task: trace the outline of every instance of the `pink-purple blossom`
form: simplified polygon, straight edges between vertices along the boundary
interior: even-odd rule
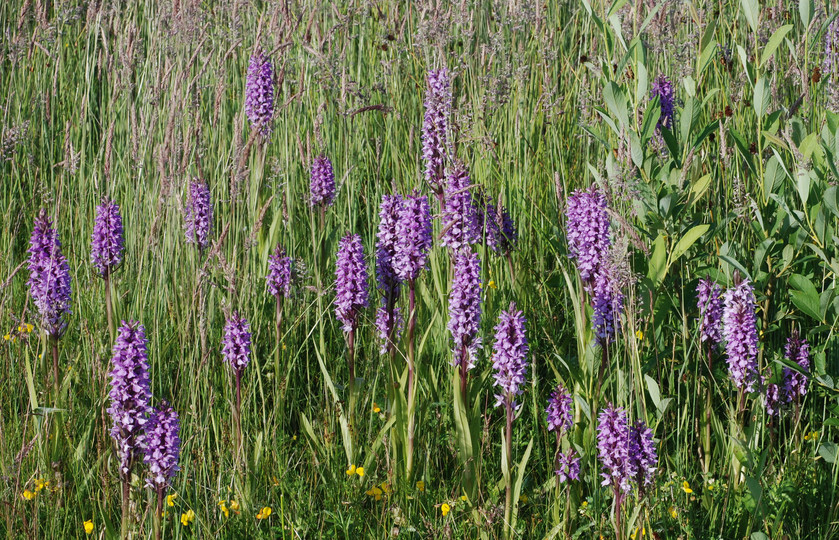
[[[528,365],[527,358],[529,347],[525,329],[525,319],[522,312],[516,308],[515,303],[511,303],[508,309],[500,314],[495,330],[494,352],[492,358],[494,373],[493,387],[497,387],[495,406],[511,406],[514,410],[517,406],[516,396],[522,394]]]
[[[453,338],[453,365],[458,366],[464,361],[467,365],[467,370],[474,368],[474,361],[477,350],[481,345],[479,334],[481,315],[481,300],[480,259],[477,253],[467,250],[461,250],[454,254],[454,266],[452,287],[449,296],[449,319],[447,327]]]
[[[368,276],[361,239],[360,235],[348,233],[339,243],[336,262],[336,287],[335,308],[336,316],[341,323],[344,332],[352,332],[358,327],[360,313],[368,307]]]
[[[247,320],[237,312],[233,312],[226,321],[224,328],[222,343],[222,350],[223,360],[230,365],[235,372],[241,374],[249,362],[251,349],[251,336],[249,324]]]
[[[253,128],[259,130],[262,135],[271,135],[271,121],[273,117],[274,107],[273,68],[270,59],[266,58],[262,51],[257,51],[251,56],[247,74],[245,92],[245,113]]]
[[[164,402],[150,414],[147,425],[144,448],[144,461],[149,470],[149,474],[145,485],[163,491],[170,485],[171,480],[179,470],[178,465],[181,441],[179,437],[180,425],[178,414],[171,406]]]
[[[748,392],[753,392],[757,381],[757,365],[758,339],[756,323],[754,290],[748,279],[744,279],[724,293],[723,333],[726,343],[726,350],[729,373],[735,386]]]
[[[104,197],[97,210],[91,242],[91,262],[101,276],[109,274],[122,263],[124,248],[124,233],[122,220],[119,207],[116,203]]]

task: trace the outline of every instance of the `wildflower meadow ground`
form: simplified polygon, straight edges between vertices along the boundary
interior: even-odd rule
[[[351,0],[346,2],[227,0],[8,0],[0,4],[0,536],[7,538],[301,538],[818,539],[839,537],[839,294],[839,14],[835,0]]]

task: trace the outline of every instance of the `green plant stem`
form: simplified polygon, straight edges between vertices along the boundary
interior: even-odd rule
[[[58,342],[58,338],[54,337],[50,338],[52,348],[53,370],[53,377],[55,396],[56,404],[59,398],[60,385],[59,358]]]
[[[414,410],[415,392],[415,333],[416,317],[415,294],[415,284],[413,279],[408,280],[409,292],[409,312],[408,335],[408,378],[407,382],[408,388],[408,431],[407,438],[408,440],[406,460],[406,476],[410,481],[413,465],[414,430],[415,426]]]
[[[161,540],[161,519],[163,511],[164,493],[164,489],[159,487],[156,491],[156,510],[153,519],[154,535],[156,540]]]
[[[111,289],[110,268],[106,268],[104,275],[105,299],[107,322],[112,344],[115,340],[115,327],[113,317],[113,311]]]
[[[122,539],[128,538],[129,524],[130,487],[130,480],[131,472],[129,467],[129,472],[122,475],[122,501],[120,535]]]
[[[514,529],[511,521],[512,517],[512,479],[511,475],[512,463],[512,428],[513,416],[512,397],[508,395],[506,402],[506,417],[505,440],[505,446],[507,455],[506,468],[504,475],[506,487],[505,504],[505,538],[511,538]]]
[[[276,324],[275,341],[275,387],[278,393],[280,389],[281,371],[281,344],[282,334],[281,330],[282,326],[283,310],[283,301],[281,296],[277,294],[276,299],[275,313],[276,317],[275,320]]]

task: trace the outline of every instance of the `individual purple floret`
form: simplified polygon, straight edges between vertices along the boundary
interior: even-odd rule
[[[595,185],[588,190],[575,190],[568,199],[565,212],[566,218],[566,238],[568,243],[569,255],[575,262],[585,289],[589,294],[593,293],[596,277],[607,258],[611,242],[609,234],[610,221],[605,197]]]
[[[28,265],[30,272],[28,283],[33,301],[38,311],[41,324],[48,335],[57,339],[63,335],[67,326],[66,316],[70,313],[71,289],[71,278],[67,261],[62,252],[57,232],[54,228],[46,212],[43,208],[35,221],[29,248],[30,257]]]
[[[377,234],[376,251],[376,272],[377,288],[382,294],[381,305],[376,314],[376,325],[381,354],[383,354],[391,348],[392,342],[400,336],[403,323],[402,316],[396,303],[400,294],[401,282],[393,267],[393,259],[396,249],[399,215],[403,202],[400,194],[383,195],[379,213],[380,221]]]
[[[360,235],[350,233],[340,240],[337,254],[336,267],[336,293],[335,304],[336,316],[341,323],[344,332],[350,332],[356,329],[360,312],[368,307],[368,275],[365,263],[362,243]]]
[[[563,385],[559,384],[551,394],[548,400],[548,405],[546,409],[547,416],[548,432],[555,431],[561,435],[572,427],[573,423],[572,408],[573,398]]]
[[[825,49],[823,65],[824,76],[836,76],[839,72],[839,18],[834,18],[824,34],[825,44]]]
[[[478,335],[481,317],[481,300],[480,259],[477,253],[465,250],[456,253],[454,257],[454,272],[452,286],[449,296],[449,321],[447,327],[453,337],[453,366],[460,366],[461,362],[466,362],[466,370],[473,369],[477,349],[481,347],[481,341]]]
[[[560,483],[563,483],[569,480],[578,480],[580,471],[580,458],[572,447],[565,453],[560,453],[558,456],[557,469],[555,473],[558,477]]]
[[[675,92],[673,85],[665,76],[659,76],[652,84],[651,94],[653,98],[658,97],[661,111],[657,125],[657,130],[660,134],[662,128],[672,129],[674,120]]]
[[[442,223],[443,229],[441,244],[455,251],[478,242],[481,236],[478,223],[478,219],[471,191],[472,185],[469,174],[464,165],[459,163],[449,175],[446,187],[446,194],[443,207]]]
[[[427,197],[422,195],[415,191],[413,195],[405,199],[399,214],[399,220],[397,224],[397,239],[392,264],[397,276],[402,280],[415,280],[418,276],[420,271],[425,268],[429,251],[432,243],[432,230],[430,208]]]
[[[310,184],[310,206],[314,207],[317,206],[324,208],[331,206],[334,200],[336,188],[333,169],[330,159],[322,155],[315,158],[312,166]]]
[[[602,468],[603,486],[611,485],[616,498],[620,500],[631,491],[631,482],[636,474],[633,461],[630,455],[630,431],[626,412],[621,407],[614,407],[610,405],[600,413],[597,437],[597,445]]]
[[[788,339],[785,348],[785,358],[790,361],[795,363],[804,370],[809,370],[810,366],[809,355],[809,345],[806,339],[801,338],[796,329]],[[798,401],[807,394],[807,377],[804,375],[792,369],[784,367],[783,371],[784,385],[784,397],[787,402],[794,401]]]
[[[448,136],[449,122],[453,99],[449,71],[445,68],[428,71],[428,86],[425,103],[425,111],[422,130],[423,156],[425,167],[425,178],[434,193],[439,196],[443,192],[445,175],[444,174],[447,158],[451,154],[451,150]]]
[[[246,79],[245,98],[245,113],[253,128],[259,129],[262,135],[271,135],[271,121],[273,116],[274,108],[273,67],[271,61],[265,57],[261,50],[251,56]]]
[[[730,376],[738,389],[744,389],[748,392],[752,392],[757,379],[757,366],[758,338],[756,325],[755,304],[755,298],[753,288],[747,279],[744,279],[724,293],[723,333],[726,343],[726,350]]]
[[[229,364],[239,376],[249,363],[249,357],[251,350],[251,334],[249,331],[249,322],[237,312],[233,312],[229,319],[225,322],[222,344],[222,353],[224,361]]]
[[[279,245],[277,245],[273,254],[268,257],[268,273],[266,280],[269,294],[280,300],[280,297],[289,298],[291,294],[292,259],[286,255],[285,250]]]
[[[723,312],[722,289],[716,282],[708,278],[699,281],[697,288],[697,300],[700,316],[700,335],[702,343],[708,343],[709,347],[713,348],[722,342],[721,327],[721,321]]]
[[[113,422],[110,434],[115,441],[120,462],[119,468],[123,476],[128,477],[136,459],[141,457],[150,408],[151,393],[149,385],[147,342],[144,327],[137,322],[122,322],[113,348],[110,397],[110,406],[107,410]]]
[[[602,345],[613,340],[619,315],[623,307],[623,295],[613,277],[613,264],[609,262],[602,262],[598,272],[595,276],[592,301],[593,311],[592,326],[598,339]]]
[[[210,191],[208,185],[204,182],[198,179],[194,179],[189,186],[189,194],[185,210],[186,239],[188,243],[192,243],[197,245],[202,252],[209,244],[209,238],[211,230],[213,208],[210,197]]]
[[[770,384],[766,386],[765,402],[766,412],[768,416],[773,417],[771,416],[779,417],[780,415],[782,403],[778,384]]]
[[[146,481],[146,486],[154,488],[159,491],[165,491],[175,474],[179,471],[178,462],[180,453],[179,420],[177,412],[165,402],[150,414],[148,421],[145,438],[145,454],[144,461],[148,466],[150,475]]]
[[[103,199],[101,204],[96,209],[97,213],[95,221],[91,244],[91,262],[102,277],[111,273],[123,261],[124,241],[122,220],[119,207],[116,203],[107,199]]]
[[[651,485],[657,468],[658,459],[653,438],[652,430],[648,427],[643,420],[637,420],[630,430],[630,459],[634,462],[632,467],[635,472],[635,480],[639,490],[643,493],[646,488]]]
[[[503,311],[499,317],[499,321],[495,328],[495,340],[493,357],[494,381],[493,386],[499,387],[500,392],[495,395],[496,401],[494,406],[503,406],[509,404],[513,409],[517,408],[515,398],[523,392],[521,387],[524,383],[528,364],[527,359],[529,348],[525,332],[525,319],[521,310],[517,310],[515,303],[511,303],[507,311]]]

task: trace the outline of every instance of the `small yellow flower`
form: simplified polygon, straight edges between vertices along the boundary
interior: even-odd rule
[[[387,482],[383,482],[380,486],[384,494],[386,494],[386,495],[391,493],[391,489]]]
[[[416,482],[416,487],[418,491],[423,492],[425,491],[425,482],[421,480]]]
[[[229,509],[226,504],[226,500],[221,500],[219,503],[222,512],[226,518],[229,517]]]
[[[43,479],[36,479],[35,484],[35,489],[36,493],[42,491],[47,485],[44,481]]]
[[[583,501],[581,504],[582,507],[585,508],[589,505],[588,501]]]
[[[715,488],[715,484],[713,479],[711,479],[708,481],[707,488],[709,490],[714,490]]]
[[[460,497],[460,500],[464,502],[468,501],[468,498],[465,494]]]
[[[674,506],[670,506],[668,510],[669,514],[670,514],[671,518],[676,519],[678,514],[676,509]]]
[[[497,285],[495,281],[491,279],[488,283],[488,287],[491,289],[497,289]]]
[[[231,510],[238,514],[240,510],[240,506],[238,502],[235,500],[231,500],[229,506]]]
[[[451,508],[448,503],[443,503],[441,507],[441,511],[444,518],[450,512]]]
[[[173,507],[175,503],[175,499],[178,497],[178,493],[174,493],[167,496],[166,500],[169,507]]]
[[[381,410],[379,406],[374,402],[373,403],[373,412],[377,414],[381,412]]]
[[[356,469],[356,473],[359,477],[363,477],[364,475],[364,469],[363,467],[359,467]]]
[[[89,535],[93,532],[94,528],[93,521],[91,520],[85,520],[83,524],[84,530],[87,535]]]
[[[682,489],[686,494],[690,494],[694,491],[691,489],[689,484],[687,480],[684,480],[682,484]]]
[[[376,501],[380,501],[382,498],[383,491],[378,487],[375,486],[365,492],[368,496],[373,496]]]
[[[637,330],[636,332],[636,336],[639,341],[642,341],[643,339],[644,334],[643,333],[641,330]]]
[[[257,519],[262,520],[267,518],[271,515],[272,511],[271,507],[265,506],[267,507],[263,507],[257,515]]]
[[[353,464],[346,470],[346,474],[349,476],[354,476],[352,475],[356,474],[357,469],[355,465]]]
[[[195,515],[194,511],[191,509],[186,512],[187,513],[182,513],[180,520],[182,525],[185,527],[189,526],[194,519]]]
[[[3,338],[5,341],[9,341],[12,340],[12,336],[9,334],[5,334],[3,337]]]
[[[33,331],[34,327],[32,324],[27,323],[26,322],[25,327],[27,333],[31,333]]]
[[[286,349],[286,344],[283,342],[281,347],[284,352]]]
[[[804,435],[804,439],[805,441],[816,440],[818,437],[818,431],[814,431]]]
[[[522,494],[520,497],[520,501],[523,503],[527,503],[529,499],[526,494]],[[461,497],[465,500],[465,496]]]
[[[636,528],[630,536],[631,539],[634,540],[638,537],[643,537],[645,536],[645,529],[646,528],[642,527],[640,528]],[[640,536],[639,535],[640,532]]]
[[[276,476],[272,476],[272,485],[275,487],[277,487],[281,484]]]
[[[31,491],[27,489],[23,491],[22,495],[25,500],[31,500],[35,498],[36,494],[36,492]]]

